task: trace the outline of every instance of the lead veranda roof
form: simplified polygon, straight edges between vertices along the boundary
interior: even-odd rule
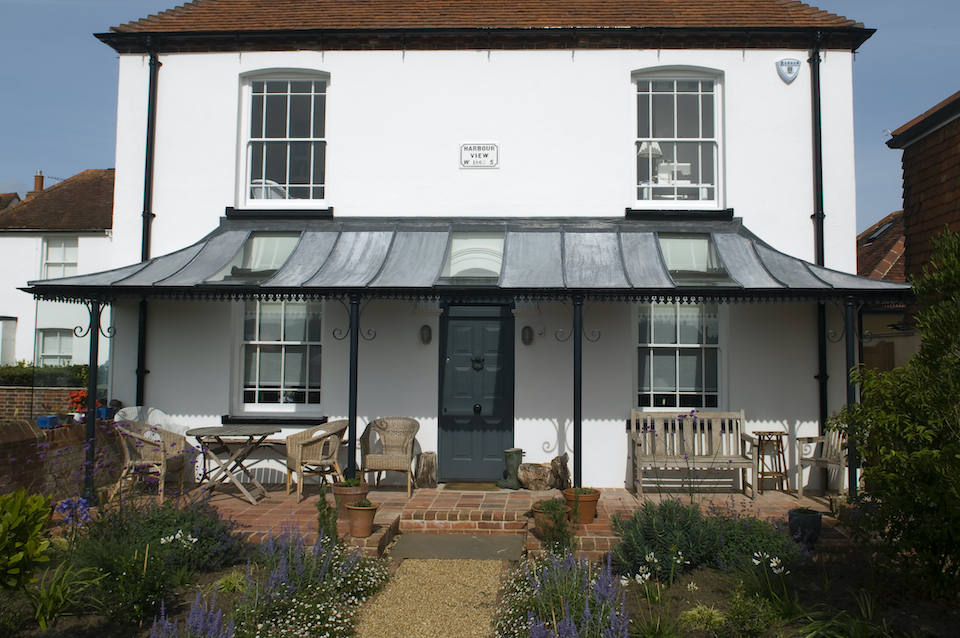
[[[746,229],[738,218],[700,219],[690,216],[677,219],[581,218],[355,218],[258,220],[222,218],[218,228],[197,243],[176,252],[114,270],[59,279],[30,281],[24,290],[40,298],[66,301],[144,299],[341,298],[354,295],[370,298],[564,299],[577,295],[596,300],[769,301],[839,300],[850,296],[873,303],[902,303],[911,297],[909,284],[880,281],[820,267],[777,251]],[[453,237],[502,236],[499,272],[492,277],[449,277],[444,273]],[[289,239],[289,252],[273,265],[244,270],[241,257],[249,253],[253,236]],[[678,257],[664,254],[688,249],[687,242],[697,255],[710,248],[707,268],[676,263]]]

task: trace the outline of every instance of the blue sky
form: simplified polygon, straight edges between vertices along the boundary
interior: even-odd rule
[[[0,25],[5,26],[0,41],[0,192],[25,192],[33,187],[33,176],[42,169],[48,185],[89,168],[114,167],[117,73],[117,54],[91,35],[183,3],[177,0],[0,0]],[[812,5],[859,21],[878,32],[861,47],[854,64],[858,208],[858,232],[902,206],[900,152],[886,148],[884,131],[892,131],[960,89],[960,0],[810,0]]]

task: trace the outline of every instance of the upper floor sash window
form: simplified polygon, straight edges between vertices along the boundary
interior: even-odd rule
[[[655,72],[636,72],[633,78],[637,88],[637,120],[636,143],[637,177],[637,200],[656,202],[659,207],[670,201],[670,207],[689,208],[719,206],[719,186],[719,83],[717,77],[702,77],[699,73],[659,69]]]
[[[259,74],[253,78],[249,78],[245,86],[248,92],[248,119],[246,146],[245,200],[248,205],[263,206],[277,205],[290,200],[321,200],[325,199],[326,147],[325,116],[328,79],[324,74],[307,74],[267,76]]]

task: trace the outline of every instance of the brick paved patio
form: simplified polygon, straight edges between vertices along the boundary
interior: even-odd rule
[[[338,531],[349,542],[361,548],[366,555],[381,555],[396,535],[406,532],[488,534],[507,533],[525,535],[528,556],[541,550],[540,542],[533,533],[533,522],[529,515],[532,503],[543,498],[562,498],[559,491],[502,490],[494,492],[446,490],[443,485],[435,489],[417,489],[409,500],[404,487],[384,487],[371,490],[368,499],[379,504],[373,534],[365,539],[350,539],[348,521],[339,521]],[[283,485],[266,485],[268,494],[255,506],[229,487],[219,487],[212,495],[212,503],[226,516],[233,518],[252,539],[270,530],[275,533],[284,525],[296,524],[303,531],[316,532],[317,486],[307,486],[303,502],[297,503],[295,493],[287,496]],[[602,489],[598,508],[598,515],[593,523],[578,526],[580,554],[598,559],[614,545],[615,537],[610,526],[610,519],[636,509],[643,502],[624,489]],[[825,513],[831,511],[826,498],[808,494],[800,501],[792,494],[767,490],[754,501],[738,493],[694,494],[704,504],[728,505],[761,518],[786,519],[788,510],[801,504]],[[826,514],[820,545],[821,551],[846,540],[840,530],[834,529],[835,520]],[[688,499],[688,494],[668,494],[661,497]],[[662,496],[646,493],[645,498],[657,500]]]

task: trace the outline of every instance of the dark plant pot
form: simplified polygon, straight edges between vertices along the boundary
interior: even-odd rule
[[[332,489],[338,509],[338,517],[345,520],[348,516],[347,503],[352,503],[366,498],[369,491],[369,485],[364,482],[360,486],[352,487],[344,487],[334,482]]]
[[[790,531],[792,536],[795,540],[803,545],[813,545],[819,537],[822,525],[822,513],[818,512],[800,512],[793,510],[788,512],[788,522]]]
[[[371,535],[375,516],[379,505],[374,503],[372,507],[357,507],[352,504],[347,504],[348,515],[350,528],[350,535],[355,538],[365,538]]]
[[[575,488],[569,488],[562,491],[569,510],[569,515],[571,518],[577,504],[579,511],[579,519],[571,522],[582,524],[592,523],[596,515],[598,502],[600,495],[599,491],[587,494],[575,494]]]

